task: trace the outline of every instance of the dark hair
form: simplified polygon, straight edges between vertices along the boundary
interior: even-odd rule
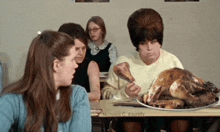
[[[129,31],[131,41],[138,52],[138,47],[140,43],[145,41],[147,40],[151,41],[155,39],[158,41],[161,46],[162,46],[163,36],[163,29],[164,31],[163,23],[162,19],[159,13],[152,9],[145,8],[141,8],[133,13],[134,14],[131,14],[128,20],[127,26]]]
[[[78,39],[83,43],[84,43],[86,47],[88,46],[88,42],[86,33],[84,29],[83,29],[81,25],[74,23],[64,23],[63,26],[62,24],[58,30],[59,32],[63,32],[71,36],[72,37],[74,38],[72,39]]]
[[[103,43],[106,35],[106,29],[104,21],[100,16],[92,16],[88,21],[86,27],[86,31],[89,38],[91,40],[90,36],[89,35],[89,28],[88,27],[91,22],[93,22],[99,26],[100,26],[101,29],[103,33],[102,34],[102,39]]]
[[[42,126],[44,126],[46,132],[54,132],[58,130],[58,121],[62,122],[66,122],[70,119],[72,115],[70,102],[71,90],[70,86],[60,88],[61,97],[59,101],[56,101],[56,96],[57,92],[55,88],[55,85],[53,73],[53,64],[55,59],[58,59],[62,61],[64,57],[70,55],[70,48],[75,45],[74,41],[71,37],[64,33],[52,31],[46,30],[48,31],[44,31],[33,39],[29,49],[24,74],[22,78],[18,81],[6,87],[3,91],[2,95],[9,93],[22,94],[23,97],[26,104],[27,110],[27,119],[25,125],[25,131],[29,132],[30,131],[40,131]]]

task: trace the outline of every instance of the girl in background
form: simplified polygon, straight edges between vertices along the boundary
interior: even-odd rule
[[[105,24],[102,18],[98,16],[93,16],[88,20],[86,28],[86,31],[89,38],[89,42],[88,46],[87,57],[97,62],[100,69],[100,72],[108,72],[111,64],[117,59],[118,55],[117,49],[116,46],[109,42],[105,40],[106,32]]]

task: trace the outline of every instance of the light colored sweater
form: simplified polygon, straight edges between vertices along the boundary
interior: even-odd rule
[[[120,56],[116,62],[115,64],[111,65],[109,72],[109,75],[107,80],[107,84],[102,90],[102,95],[104,99],[119,98],[123,98],[130,97],[125,93],[125,88],[128,84],[128,82],[121,79],[117,77],[117,76],[113,71],[113,67],[117,64],[124,62],[128,62],[129,64],[131,73],[135,79],[135,83],[139,86],[141,87],[141,91],[139,95],[146,93],[149,89],[152,83],[162,71],[172,68],[176,67],[184,69],[181,63],[178,58],[174,55],[164,50],[160,49],[160,56],[157,60],[157,61],[149,65],[146,65],[141,59],[138,52],[132,53],[126,56]]]
[[[72,93],[71,103],[72,109],[73,114],[71,119],[68,121],[64,123],[59,123],[58,126],[58,132],[91,132],[91,120],[90,107],[88,97],[86,92],[84,88],[80,86],[76,85],[72,85],[73,90]],[[16,122],[18,129],[17,131],[22,132],[24,131],[24,126],[26,121],[27,111],[25,103],[22,97],[22,95],[18,94],[8,94],[1,97],[0,98],[0,131],[3,132],[8,132],[12,125]],[[42,131],[44,131],[43,128]]]

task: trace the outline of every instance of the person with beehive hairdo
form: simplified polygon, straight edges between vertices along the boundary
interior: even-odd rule
[[[135,98],[147,92],[149,89],[152,83],[162,71],[167,70],[171,68],[177,67],[183,69],[183,66],[178,58],[174,55],[162,49],[163,42],[164,30],[163,20],[159,13],[153,9],[147,8],[141,8],[132,13],[129,18],[127,24],[128,29],[131,41],[136,50],[134,53],[130,53],[127,55],[120,56],[113,66],[112,65],[109,71],[109,75],[105,86],[102,91],[102,95],[104,99],[119,98]],[[149,132],[160,130],[162,126],[165,126],[163,122],[164,118],[147,118],[144,122],[144,119],[136,118],[119,118],[119,127],[122,126],[123,131],[130,132],[134,132],[143,131],[143,128],[147,125],[144,123],[148,121],[147,126]],[[129,64],[131,73],[135,79],[135,82],[129,82],[124,80],[120,78],[115,74],[113,69],[114,65],[121,64],[119,63],[126,62]],[[182,119],[177,121],[179,122],[174,121],[173,123],[184,124],[180,129],[183,131],[189,131],[188,123],[189,124],[188,120]]]

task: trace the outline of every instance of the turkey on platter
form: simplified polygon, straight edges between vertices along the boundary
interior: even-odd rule
[[[178,68],[171,68],[173,69],[166,70],[160,73],[158,77],[156,79],[152,84],[148,92],[149,93],[144,94],[142,97],[141,101],[146,104],[149,105],[156,107],[170,109],[177,109],[192,108],[205,106],[211,104],[219,100],[217,93],[218,95],[219,91],[219,90],[213,83],[209,82],[205,82],[203,79],[199,78],[187,70],[182,69]],[[119,64],[114,67],[114,71],[116,75],[130,82],[128,78],[133,78],[134,81],[134,79],[130,72],[128,63],[124,62]],[[127,71],[125,75],[125,72],[122,71]]]

